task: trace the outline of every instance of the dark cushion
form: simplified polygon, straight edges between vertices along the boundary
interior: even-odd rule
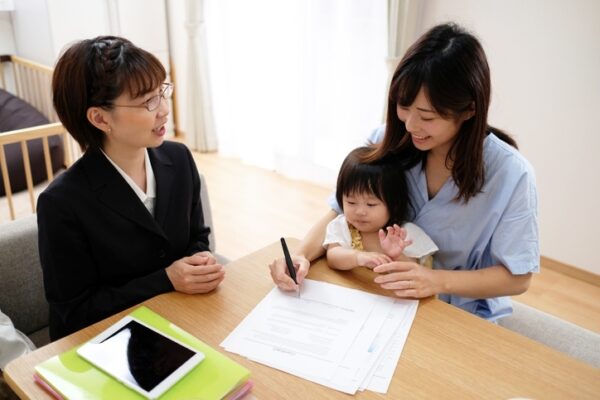
[[[47,118],[31,105],[0,88],[0,133],[41,125],[48,124]],[[12,191],[17,192],[27,189],[22,153],[20,142],[4,146]],[[27,141],[33,184],[37,184],[47,179],[43,150],[42,139]],[[62,138],[59,134],[48,138],[53,172],[64,167],[64,154]],[[5,195],[4,181],[0,179],[0,196]]]

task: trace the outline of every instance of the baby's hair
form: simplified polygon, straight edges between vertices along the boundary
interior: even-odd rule
[[[386,157],[375,162],[366,162],[362,160],[372,153],[372,148],[364,146],[352,150],[343,161],[337,180],[336,199],[343,210],[343,195],[348,196],[354,194],[372,193],[387,206],[390,218],[386,226],[396,224],[401,225],[407,221],[409,210],[409,201],[405,175],[405,171],[400,162],[393,156]]]

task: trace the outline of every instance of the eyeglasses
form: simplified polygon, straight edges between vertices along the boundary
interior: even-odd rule
[[[161,99],[167,100],[172,96],[173,90],[173,83],[164,83],[159,94],[151,97],[143,103],[138,105],[123,105],[111,103],[110,105],[116,107],[122,107],[139,108],[144,107],[150,112],[156,110],[160,105]]]

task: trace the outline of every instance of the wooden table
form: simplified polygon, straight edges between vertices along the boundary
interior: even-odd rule
[[[486,399],[507,399],[518,397],[537,399],[600,399],[600,370],[517,334],[434,299],[425,299],[420,302],[419,308],[388,393],[383,395],[368,391],[356,393],[356,399]],[[227,265],[225,282],[215,292],[204,295],[186,295],[174,292],[158,296],[142,303],[212,346],[224,352],[218,345],[273,287],[267,264],[275,258],[281,256],[281,248],[278,242]],[[5,379],[21,398],[49,398],[33,381],[32,374],[36,364],[91,338],[128,312],[125,311],[39,349],[10,363],[5,370]],[[350,398],[350,396],[248,360],[234,354],[225,353],[248,368],[255,383],[253,393],[259,399],[325,399]],[[326,281],[375,293],[385,293],[372,283],[373,272],[363,269],[342,272],[329,269],[322,258],[311,267],[309,278]],[[297,240],[289,239],[290,248],[297,244]]]

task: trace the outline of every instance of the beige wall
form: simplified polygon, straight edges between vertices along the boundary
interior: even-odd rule
[[[488,56],[492,72],[493,94],[490,118],[491,124],[509,131],[516,137],[522,152],[533,165],[536,171],[539,196],[541,251],[544,256],[600,274],[600,213],[598,203],[600,192],[600,127],[600,0],[564,0],[429,0],[411,4],[419,8],[418,35],[439,22],[455,21],[473,31],[482,41]]]
[[[0,11],[0,55],[11,54],[15,54],[15,48],[14,39],[12,31],[12,26],[10,18],[10,12],[6,11]]]

